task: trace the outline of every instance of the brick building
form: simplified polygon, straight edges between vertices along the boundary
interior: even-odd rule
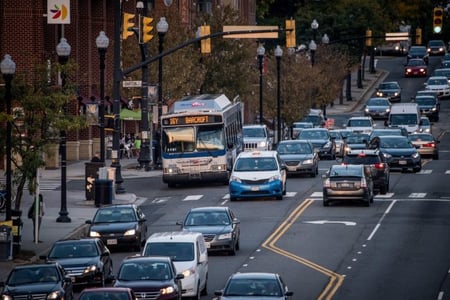
[[[65,37],[71,46],[70,59],[78,65],[78,73],[71,80],[76,82],[78,98],[68,105],[68,113],[77,114],[84,111],[86,104],[98,101],[100,92],[99,83],[100,74],[99,65],[99,56],[95,41],[100,31],[105,31],[110,40],[110,44],[106,57],[105,79],[107,84],[111,85],[113,76],[114,18],[114,0],[70,0],[70,24],[47,24],[47,0],[1,0],[0,5],[0,55],[2,60],[5,54],[11,55],[16,64],[16,73],[27,74],[28,80],[33,81],[33,68],[35,64],[42,64],[47,61],[54,63],[58,61],[56,47],[61,37]],[[152,12],[165,9],[177,10],[182,21],[189,25],[197,12],[211,12],[213,6],[230,5],[239,11],[250,26],[256,24],[256,0],[146,0],[148,16],[152,16]],[[67,160],[88,160],[100,147],[98,126],[91,126],[85,129],[75,132],[69,132],[67,139]],[[136,6],[136,0],[121,1],[124,11],[133,11]],[[59,166],[58,155],[55,162],[46,162],[49,167],[55,167]],[[111,102],[105,101],[107,106],[111,106]],[[59,148],[55,144],[55,152]]]

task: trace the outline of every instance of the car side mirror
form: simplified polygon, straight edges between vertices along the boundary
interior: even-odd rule
[[[85,224],[92,224],[92,220],[87,220],[86,219]]]

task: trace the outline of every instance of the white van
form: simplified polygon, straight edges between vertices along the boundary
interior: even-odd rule
[[[208,257],[206,245],[202,234],[198,232],[175,231],[173,232],[161,232],[152,234],[146,241],[142,254],[144,256],[167,256],[171,257],[174,263],[177,273],[183,273],[184,277],[181,281],[182,283],[182,297],[193,297],[198,300],[201,295],[207,295]]]
[[[391,109],[387,123],[388,127],[399,127],[404,128],[410,133],[418,132],[421,124],[420,117],[420,110],[417,103],[396,103],[391,106]]]

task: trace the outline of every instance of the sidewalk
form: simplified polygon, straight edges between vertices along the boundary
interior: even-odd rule
[[[13,260],[0,261],[0,281],[4,280],[12,267],[16,264],[24,263],[37,260],[40,255],[45,255],[55,241],[65,238],[84,236],[87,232],[85,221],[92,218],[96,210],[95,204],[91,201],[85,201],[85,190],[67,190],[67,210],[71,223],[62,223],[56,222],[61,208],[61,191],[57,190],[42,191],[46,208],[46,213],[42,222],[39,239],[44,242],[37,244],[33,242],[33,230],[32,221],[25,215],[33,200],[26,192],[22,200],[22,228],[21,253],[28,253],[27,257],[18,257]],[[357,88],[357,80],[356,71],[352,75],[352,101],[347,101],[344,96],[343,104],[339,104],[339,99],[335,100],[333,107],[327,107],[327,114],[336,114],[352,112],[358,105],[372,95],[375,86],[387,76],[387,72],[378,69],[374,75],[366,71],[364,75],[363,88]],[[142,169],[135,169],[139,162],[134,158],[121,160],[121,174],[124,179],[148,177],[156,176],[161,177],[161,170],[146,171]],[[84,179],[85,173],[85,161],[69,162],[67,166],[67,180]],[[138,205],[147,200],[132,193],[116,194],[112,204],[134,203]],[[54,170],[43,170],[41,176],[42,182],[61,180],[61,169]],[[106,161],[106,166],[111,166],[111,161]],[[4,214],[0,214],[0,219],[4,221]]]

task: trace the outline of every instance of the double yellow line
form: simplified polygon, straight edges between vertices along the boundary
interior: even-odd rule
[[[326,268],[287,251],[276,246],[277,242],[302,214],[314,201],[310,199],[307,199],[297,206],[290,214],[277,228],[261,246],[265,248],[293,260],[317,271],[329,277],[330,278],[328,283],[317,299],[319,300],[326,299],[332,299],[332,298],[337,290],[342,284],[345,277]]]

